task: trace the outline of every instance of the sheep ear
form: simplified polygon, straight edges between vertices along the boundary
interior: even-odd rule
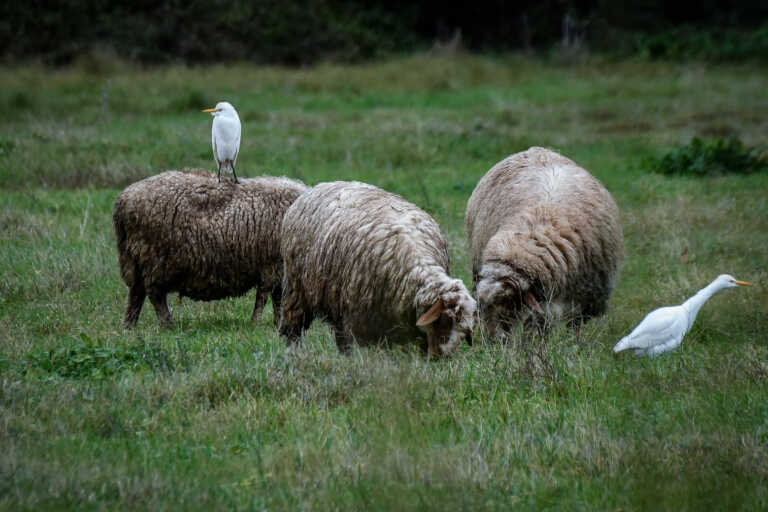
[[[533,294],[528,290],[524,295],[524,300],[525,304],[537,313],[542,315],[545,313],[541,307]]]
[[[430,324],[439,318],[445,308],[443,301],[440,298],[436,303],[417,320],[416,326],[421,327]]]

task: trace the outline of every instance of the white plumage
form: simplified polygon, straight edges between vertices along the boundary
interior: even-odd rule
[[[747,286],[751,284],[736,279],[729,275],[724,274],[719,276],[711,283],[682,304],[677,306],[659,308],[649,313],[631,333],[620,340],[614,347],[614,352],[618,352],[628,349],[633,349],[636,355],[644,354],[654,356],[675,349],[680,345],[685,334],[690,330],[701,307],[712,295],[724,289],[740,286]]]
[[[210,113],[214,117],[212,125],[212,145],[214,157],[218,166],[218,177],[220,182],[221,170],[223,168],[232,172],[234,177],[234,181],[238,182],[235,170],[235,166],[239,150],[241,138],[241,123],[238,114],[232,105],[228,102],[219,102],[214,108],[202,110],[203,112]]]

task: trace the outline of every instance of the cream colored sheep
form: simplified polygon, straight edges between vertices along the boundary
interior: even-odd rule
[[[399,196],[370,185],[354,182],[321,183],[299,198],[288,210],[284,218],[281,239],[284,264],[284,290],[279,332],[293,343],[316,317],[325,318],[334,328],[338,348],[344,352],[353,340],[362,345],[385,340],[390,343],[405,343],[421,339],[429,353],[436,356],[451,353],[465,337],[470,339],[476,316],[476,303],[461,280],[449,277],[449,258],[446,241],[437,224],[428,214]]]
[[[533,147],[526,151],[515,154],[498,163],[481,179],[468,202],[466,224],[473,264],[473,280],[482,322],[491,336],[496,336],[521,321],[563,318],[572,322],[603,314],[616,281],[623,256],[623,239],[617,206],[609,192],[591,175],[572,161],[548,149]]]

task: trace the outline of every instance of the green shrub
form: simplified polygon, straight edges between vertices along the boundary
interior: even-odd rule
[[[768,157],[756,149],[746,147],[737,137],[705,139],[694,137],[689,144],[674,150],[659,158],[646,159],[645,166],[652,171],[670,175],[710,176],[728,174],[747,174],[764,171],[768,171]]]
[[[768,24],[753,30],[725,29],[687,25],[650,33],[641,34],[636,37],[634,43],[634,53],[653,59],[669,59],[673,60],[698,59],[713,61],[765,60],[768,55]]]

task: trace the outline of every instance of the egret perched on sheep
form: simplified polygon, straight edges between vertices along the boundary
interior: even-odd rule
[[[711,283],[682,304],[677,306],[659,308],[649,313],[631,333],[620,340],[614,347],[614,352],[618,352],[628,349],[633,349],[636,355],[646,354],[650,356],[654,356],[677,348],[681,343],[684,336],[691,328],[699,310],[706,301],[716,293],[727,288],[742,286],[750,286],[750,283],[737,280],[729,275],[724,274],[719,276]]]
[[[236,184],[238,182],[235,170],[235,166],[239,150],[241,138],[241,123],[238,114],[232,105],[228,102],[218,102],[214,108],[201,111],[209,113],[214,117],[212,125],[212,145],[214,157],[218,166],[218,178],[220,182],[222,166],[226,170],[231,170]]]

